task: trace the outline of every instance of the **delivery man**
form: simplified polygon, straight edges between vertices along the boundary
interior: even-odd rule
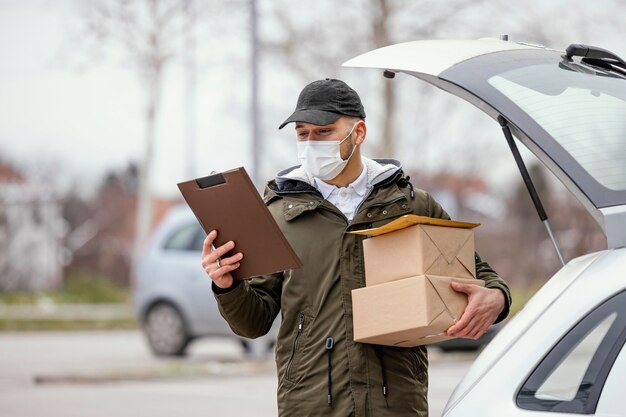
[[[238,267],[245,254],[239,253],[223,258],[227,252],[236,250],[236,243],[231,241],[211,251],[217,232],[211,231],[205,240],[201,263],[213,282],[212,287],[221,313],[236,334],[250,338],[266,335],[279,312],[282,318],[276,346],[276,360],[278,375],[278,408],[280,417],[297,416],[427,416],[428,361],[425,347],[404,348],[369,345],[353,341],[351,290],[364,286],[362,237],[348,232],[378,226],[406,214],[450,219],[442,208],[428,193],[412,187],[398,161],[388,159],[374,160],[361,156],[360,147],[366,137],[365,113],[358,94],[341,80],[324,79],[309,84],[301,92],[294,112],[279,128],[294,122],[298,156],[301,165],[284,170],[267,184],[264,199],[272,215],[304,265],[301,269],[285,271],[244,281],[234,281],[230,273]],[[511,300],[508,287],[489,265],[475,255],[477,277],[485,282],[485,286],[452,283],[454,290],[467,294],[468,304],[460,320],[446,331],[449,336],[477,339],[493,324],[507,317]]]

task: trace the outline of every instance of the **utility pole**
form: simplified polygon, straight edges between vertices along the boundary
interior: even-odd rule
[[[252,179],[255,185],[259,188],[261,184],[261,170],[260,163],[263,150],[261,140],[259,120],[258,91],[258,16],[256,0],[249,0],[250,12],[251,48],[251,114],[252,166]]]
[[[190,0],[187,11],[188,24],[186,28],[184,42],[184,66],[185,78],[184,101],[184,127],[185,149],[184,153],[185,165],[184,170],[186,179],[196,177],[195,162],[196,122],[196,82],[197,78],[196,73],[196,17],[195,2]]]

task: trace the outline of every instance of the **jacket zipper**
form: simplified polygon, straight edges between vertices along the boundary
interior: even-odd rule
[[[372,187],[367,193],[355,210],[354,215],[355,216],[358,214],[362,206],[367,200],[377,187],[377,185],[379,186],[384,183],[385,183],[390,179],[388,178],[387,180],[383,181],[380,183],[373,186]],[[402,197],[389,202],[376,204],[370,207],[374,207],[387,204],[391,204],[404,198],[405,197]],[[348,225],[352,225],[352,221],[348,221]],[[396,175],[398,174],[394,174],[394,178]]]
[[[296,335],[294,339],[291,357],[287,366],[286,373],[286,378],[287,380],[291,380],[290,375],[290,369],[296,353],[298,341],[301,334],[303,330],[304,318],[304,314],[300,313],[299,316],[299,322]]]
[[[369,208],[382,206],[389,205],[402,200],[406,198],[404,197],[399,197],[395,199],[387,202],[377,203],[370,206]],[[369,196],[369,194],[365,198],[360,204],[357,208],[355,215],[355,217],[363,204]],[[364,263],[364,259],[362,255],[360,261],[361,271],[365,271]],[[364,277],[364,272],[360,277],[360,283],[362,287],[365,286]],[[349,226],[352,225],[352,222],[349,222]],[[371,195],[371,190],[370,193]]]
[[[355,217],[359,212],[361,208],[365,202],[373,192],[374,191],[374,187],[372,187],[356,208],[354,214]],[[350,225],[353,222],[349,222]]]

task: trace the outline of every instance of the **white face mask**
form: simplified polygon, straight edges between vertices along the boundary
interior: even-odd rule
[[[347,160],[341,159],[340,145],[351,136],[356,125],[355,123],[350,132],[345,138],[339,141],[315,141],[313,140],[297,142],[298,158],[304,168],[313,176],[325,181],[333,179],[341,173],[351,158],[356,148],[356,144]]]

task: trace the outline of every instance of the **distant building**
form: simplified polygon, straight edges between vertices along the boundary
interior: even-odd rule
[[[61,213],[61,207],[58,199],[51,190],[43,186],[29,182],[20,171],[5,161],[0,161],[0,291],[43,291],[58,288],[62,282],[62,266],[60,262],[64,229],[64,223]]]
[[[88,203],[90,207],[87,218],[80,224],[74,225],[74,229],[68,234],[67,243],[71,258],[66,270],[66,275],[76,272],[105,277],[122,286],[129,286],[131,280],[130,275],[133,243],[135,234],[136,208],[137,203],[134,173],[128,170],[120,172],[112,172],[105,178],[93,200]],[[153,230],[171,206],[180,203],[180,199],[164,199],[153,197],[151,202],[153,211],[151,229]]]

